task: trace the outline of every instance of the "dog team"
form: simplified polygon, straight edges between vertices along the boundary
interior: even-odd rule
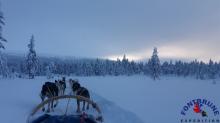
[[[40,99],[41,97],[42,103],[47,97],[48,99],[53,97],[65,95],[66,85],[66,80],[64,76],[62,79],[63,80],[55,80],[55,82],[45,82],[43,86],[40,94]],[[78,80],[69,79],[68,83],[69,83],[71,90],[72,91],[74,95],[81,96],[90,99],[90,95],[88,89],[85,89],[87,88],[81,86]],[[50,110],[54,111],[53,108],[55,108],[57,106],[58,102],[57,99],[55,105],[54,104],[54,100],[52,100],[49,104],[48,102],[48,107],[47,112],[50,112]],[[79,113],[80,111],[80,103],[81,101],[77,99],[77,111],[75,112]],[[84,112],[85,108],[85,101],[83,101],[83,105],[82,109]],[[87,111],[89,108],[89,102],[86,107]],[[45,110],[44,106],[42,110],[45,111]]]

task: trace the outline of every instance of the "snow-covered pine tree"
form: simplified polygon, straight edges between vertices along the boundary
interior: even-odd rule
[[[26,69],[30,79],[33,79],[35,76],[38,66],[38,61],[35,49],[34,48],[34,36],[32,35],[30,40],[30,44],[28,44],[29,51],[27,56],[26,63]]]
[[[161,71],[163,75],[168,75],[169,73],[169,64],[166,60],[162,65],[161,67]]]
[[[101,76],[102,74],[102,64],[100,60],[98,59],[96,59],[96,60],[93,67],[94,67],[94,72],[95,76]]]
[[[143,67],[143,71],[144,75],[149,75],[150,73],[150,66],[149,68],[150,64],[150,60],[149,58],[148,62],[144,63]]]
[[[2,12],[0,10],[0,49],[5,49],[4,44],[3,46],[3,42],[7,42],[7,41],[4,37],[3,39],[2,32],[2,26],[5,25],[4,21],[4,17]],[[1,9],[1,4],[0,7]]]
[[[121,61],[118,57],[117,60],[118,61],[116,61],[114,66],[115,70],[115,74],[114,75],[116,76],[123,75],[123,70]]]
[[[127,60],[125,53],[121,62],[122,68],[122,74],[125,75],[129,75],[129,69],[128,71],[129,63],[128,58]]]
[[[113,62],[107,59],[106,61],[105,59],[105,75],[113,75],[114,73]]]
[[[50,79],[54,77],[55,67],[55,66],[54,62],[50,62],[48,66],[46,66],[46,73],[47,79]]]
[[[169,63],[169,72],[171,75],[174,74],[175,65],[174,65],[172,60],[170,60]]]
[[[10,73],[8,67],[7,60],[3,53],[0,51],[0,76],[1,74],[3,78],[5,78],[10,77]]]
[[[1,50],[6,48],[4,47],[3,42],[7,42],[7,41],[4,37],[3,39],[2,32],[2,26],[5,25],[4,21],[4,17],[2,12],[0,10],[0,73],[4,78],[9,76],[9,71],[6,58],[2,52]],[[0,7],[1,9],[1,4]]]
[[[205,75],[206,71],[207,71],[206,66],[204,62],[200,61],[198,68],[198,70],[196,74],[196,78],[199,79],[204,80],[205,79]]]
[[[143,67],[144,69],[144,64],[145,63],[141,62],[137,64],[138,66],[137,65],[138,69],[138,73],[136,74],[140,74],[143,75],[144,74],[143,70],[144,71]]]
[[[129,62],[129,68],[128,75],[133,75],[137,73],[138,71],[138,67],[136,63],[132,60],[133,61]]]
[[[160,61],[158,55],[157,48],[154,48],[153,53],[151,57],[151,59],[150,59],[148,64],[149,64],[150,73],[151,77],[155,80],[160,78],[159,77],[161,72],[161,68]]]
[[[180,61],[176,61],[175,64],[175,73],[178,77],[179,76],[183,75],[183,65],[182,61],[178,60]]]
[[[45,69],[47,70],[45,70],[47,78],[47,79],[51,79],[52,77],[52,75],[49,65],[48,66],[47,65]]]
[[[93,75],[92,64],[91,62],[87,62],[85,63],[86,67],[86,76],[89,76]]]
[[[210,79],[214,79],[212,80],[216,79],[217,71],[217,69],[216,64],[218,63],[214,63],[210,58],[208,66],[208,78]]]

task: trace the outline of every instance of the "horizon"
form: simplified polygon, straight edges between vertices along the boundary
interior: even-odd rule
[[[67,56],[59,55],[61,56],[54,54],[55,55],[49,54],[38,54],[37,52],[37,56],[43,58],[56,58],[66,60],[84,59],[95,60],[95,59],[106,60],[117,61],[117,59],[122,60],[124,55],[125,55],[129,62],[133,61],[137,63],[143,62],[144,63],[148,62],[148,61],[151,57],[151,55],[146,57],[142,59],[135,60],[129,59],[129,57],[125,54],[123,54],[117,58],[116,57],[113,59],[108,58],[92,57],[83,57],[71,56]],[[160,63],[163,64],[164,62],[168,62],[172,61],[173,62],[180,61],[188,63],[195,61],[202,62],[207,63],[205,64],[209,63],[210,60],[214,61],[212,62],[220,63],[220,60],[214,60],[210,58],[210,59],[206,61],[202,60],[194,59],[186,59],[180,58],[180,59],[164,58],[160,58],[159,54]],[[7,55],[11,56],[26,57],[26,56],[28,52],[26,53],[8,52],[2,52],[5,53]]]

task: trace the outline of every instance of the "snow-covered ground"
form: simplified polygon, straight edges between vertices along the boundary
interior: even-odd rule
[[[117,77],[111,77],[70,77],[79,80],[83,86],[87,87],[92,93],[92,99],[99,104],[102,110],[105,119],[105,123],[122,123],[120,122],[129,123],[159,123],[163,122],[176,123],[180,122],[180,113],[184,105],[189,101],[193,99],[201,98],[205,98],[217,104],[218,110],[220,107],[219,91],[220,85],[219,80],[216,80],[216,84],[213,84],[212,80],[197,80],[190,78],[162,77],[161,80],[153,81],[152,79],[145,76],[133,76],[129,77],[125,76]],[[1,96],[0,105],[0,109],[1,122],[8,123],[22,123],[26,122],[27,117],[31,111],[36,105],[40,103],[39,93],[41,89],[42,84],[47,81],[45,77],[38,77],[34,80],[22,79],[11,79],[7,80],[3,79],[0,80],[0,98]]]

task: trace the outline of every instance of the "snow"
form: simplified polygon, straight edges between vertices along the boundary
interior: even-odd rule
[[[219,90],[220,85],[217,83],[216,85],[212,84],[212,80],[196,80],[192,78],[170,77],[164,77],[157,81],[154,81],[150,78],[143,76],[133,76],[131,77],[87,77],[79,78],[80,81],[92,90],[94,90],[99,94],[112,101],[116,103],[121,107],[128,110],[133,112],[138,115],[142,119],[143,119],[145,123],[155,123],[168,122],[175,123],[179,122],[180,116],[180,112],[185,103],[193,99],[201,98],[205,98],[211,100],[216,104],[220,104],[220,99],[218,98]]]
[[[212,80],[196,80],[192,78],[170,77],[162,77],[160,80],[154,81],[150,78],[145,76],[121,76],[115,77],[108,76],[104,77],[70,77],[79,80],[83,86],[87,87],[91,91],[92,95],[92,99],[99,104],[102,110],[105,119],[105,123],[157,123],[166,122],[175,123],[180,122],[180,113],[184,105],[189,101],[193,99],[201,98],[205,98],[217,104],[217,108],[219,109],[220,99],[218,98],[220,85],[218,82],[220,80],[216,80],[216,84],[213,84]],[[0,79],[0,92],[1,102],[0,109],[1,122],[8,123],[24,123],[31,111],[36,105],[40,103],[39,93],[41,89],[42,84],[47,81],[46,77],[38,77],[32,80],[26,79]]]

